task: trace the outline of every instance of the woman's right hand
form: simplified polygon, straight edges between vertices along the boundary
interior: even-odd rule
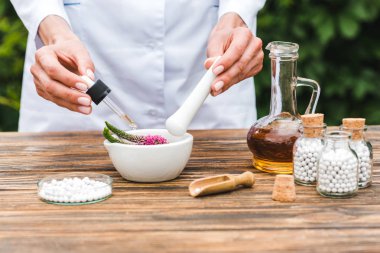
[[[67,109],[85,114],[91,114],[91,98],[83,92],[89,88],[79,76],[86,75],[94,80],[94,66],[87,50],[84,45],[71,31],[65,20],[57,16],[49,16],[41,22],[39,29],[39,35],[45,46],[38,49],[35,55],[35,62],[30,69],[33,76],[37,92],[42,97],[58,105]]]

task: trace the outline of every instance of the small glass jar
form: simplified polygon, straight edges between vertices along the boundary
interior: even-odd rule
[[[359,169],[358,188],[365,188],[370,186],[372,182],[373,166],[373,156],[372,145],[366,140],[365,135],[366,130],[367,132],[367,127],[365,126],[362,128],[349,128],[341,125],[341,129],[352,133],[352,137],[350,141],[350,146],[356,153],[358,157],[359,161]]]
[[[356,153],[350,148],[349,143],[351,136],[350,132],[342,131],[334,131],[326,133],[325,137],[325,143],[318,161],[317,186],[317,190],[322,196],[336,198],[347,198],[356,195],[358,188],[358,159]]]
[[[293,172],[296,183],[300,185],[311,186],[316,184],[317,180],[317,163],[322,149],[324,145],[323,137],[326,129],[326,123],[321,126],[305,126],[301,127],[302,136],[298,138],[294,145],[293,154]]]

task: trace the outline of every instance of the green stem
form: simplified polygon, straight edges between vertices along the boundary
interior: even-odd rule
[[[120,138],[126,139],[127,140],[131,142],[138,143],[142,142],[144,140],[144,136],[141,136],[129,134],[124,131],[121,130],[117,128],[108,122],[106,121],[105,123],[109,130],[113,132],[115,134]]]
[[[106,126],[103,131],[103,136],[111,143],[123,143],[123,142],[113,136],[110,131]]]

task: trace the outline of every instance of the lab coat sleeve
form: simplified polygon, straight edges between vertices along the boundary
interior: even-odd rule
[[[265,0],[220,0],[219,3],[219,18],[225,14],[229,12],[235,12],[241,17],[248,27],[248,28],[252,30],[255,29],[253,26],[256,16],[260,9],[264,6],[265,2]]]
[[[37,48],[41,47],[43,44],[38,35],[38,29],[40,24],[43,19],[50,15],[56,15],[62,17],[70,25],[69,19],[64,9],[63,0],[10,0],[22,21],[29,32],[29,36],[33,37],[36,43]]]

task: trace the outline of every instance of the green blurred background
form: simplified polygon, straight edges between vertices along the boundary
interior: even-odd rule
[[[298,75],[316,80],[321,84],[322,94],[317,110],[324,113],[327,125],[338,125],[343,117],[366,117],[368,124],[380,124],[380,84],[378,79],[380,68],[380,33],[380,0],[321,0],[317,1],[307,0],[267,0],[265,8],[259,13],[258,24],[258,36],[262,38],[264,46],[271,41],[278,40],[296,42],[300,45],[300,57],[298,63]],[[17,126],[23,64],[27,32],[8,1],[0,1],[0,131],[17,131]],[[257,99],[257,105],[259,117],[265,116],[269,112],[270,84],[270,64],[266,55],[263,71],[255,78]],[[309,98],[310,91],[300,89],[298,93],[300,112],[304,110]]]

